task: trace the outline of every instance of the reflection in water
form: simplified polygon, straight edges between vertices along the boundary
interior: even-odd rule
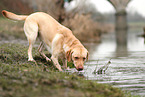
[[[127,38],[126,43],[121,45],[117,44],[116,43],[115,33],[108,34],[104,35],[102,39],[102,43],[98,44],[85,44],[85,45],[89,51],[90,55],[89,62],[86,62],[84,75],[88,77],[88,79],[94,80],[98,80],[98,82],[103,83],[107,83],[112,85],[116,87],[119,87],[123,89],[131,91],[131,93],[138,95],[145,95],[145,74],[144,76],[145,68],[145,50],[144,39],[136,36],[139,35],[142,33],[142,30],[129,30],[127,34]],[[98,64],[98,68],[99,68],[108,62],[111,58],[111,63],[107,71],[106,70],[106,74],[100,74],[100,75],[92,73]],[[99,62],[98,60],[99,58]]]
[[[117,30],[116,34],[119,34],[120,37],[123,37],[121,38],[115,38],[115,33],[108,34],[103,36],[102,43],[100,44],[86,44],[86,46],[89,50],[90,56],[91,54],[90,59],[94,60],[103,58],[112,57],[110,58],[119,57],[127,57],[128,55],[127,41],[126,37],[121,36],[121,34],[123,34],[127,36],[127,30]]]
[[[116,45],[117,43],[116,52],[116,57],[127,57],[128,56],[127,45],[127,29],[119,29],[121,30],[116,30]]]
[[[85,46],[89,51],[90,56],[90,60],[93,60],[105,58],[112,58],[121,57],[125,57],[129,56],[129,53],[133,51],[145,51],[144,39],[142,37],[138,37],[136,36],[142,34],[142,30],[133,30],[129,29],[127,35],[127,40],[125,44],[117,44],[116,41],[115,34],[114,32],[103,35],[102,40],[102,42],[98,44],[94,43],[88,43],[84,44]]]
[[[129,53],[127,47],[127,45],[118,45],[117,43],[116,52],[115,51],[116,55],[115,57],[127,57]]]
[[[94,44],[96,43],[89,44],[91,43],[85,44],[85,45],[89,51],[90,56],[89,57],[90,60],[103,59],[101,58],[110,57],[114,57],[112,53],[114,52],[116,48],[115,35],[114,33],[108,33],[110,34],[106,34],[102,36],[102,42],[99,44]]]

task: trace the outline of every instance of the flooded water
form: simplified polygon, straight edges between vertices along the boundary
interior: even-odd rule
[[[131,92],[132,94],[137,95],[145,96],[145,49],[144,38],[140,37],[137,37],[137,35],[139,35],[143,33],[141,28],[141,30],[128,30],[128,35],[127,44],[125,45],[119,46],[121,45],[116,45],[115,34],[115,33],[108,34],[104,35],[102,39],[102,43],[98,44],[90,43],[85,44],[85,45],[89,51],[90,55],[90,61],[86,63],[85,68],[86,69],[84,73],[84,75],[88,77],[88,79],[93,80],[98,80],[99,83],[105,83],[113,85],[114,87],[118,87],[124,90],[127,90]],[[111,63],[105,74],[93,74],[94,69],[98,66],[98,68],[106,64],[111,58]]]

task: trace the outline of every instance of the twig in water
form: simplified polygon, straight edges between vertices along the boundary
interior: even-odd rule
[[[97,74],[96,73],[96,72],[98,65],[96,65],[96,67],[93,73]],[[98,64],[99,60],[97,60],[97,64]]]
[[[98,71],[96,67],[93,73],[97,74],[95,73],[100,74],[106,73],[104,72],[108,69],[109,65],[110,63],[111,65],[111,61],[110,60],[112,59],[110,59],[107,64],[103,66],[99,69],[98,68]]]

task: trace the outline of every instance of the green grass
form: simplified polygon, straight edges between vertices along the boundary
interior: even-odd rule
[[[95,81],[91,81],[83,79],[85,78],[80,78],[78,75],[74,74],[70,74],[66,72],[60,72],[53,67],[52,63],[48,63],[42,58],[39,55],[36,48],[34,48],[34,50],[33,54],[34,58],[37,62],[38,66],[35,65],[35,63],[27,61],[27,47],[19,44],[4,44],[0,46],[0,96],[5,97],[63,97],[61,96],[70,97],[125,97],[125,96],[124,92],[117,88],[114,88],[108,85],[100,84],[99,84]]]

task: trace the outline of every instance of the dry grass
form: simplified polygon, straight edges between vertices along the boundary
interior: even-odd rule
[[[67,19],[69,20],[64,21],[64,25],[65,25],[71,29],[77,38],[81,40],[81,41],[90,42],[100,42],[101,40],[101,35],[104,33],[109,32],[112,28],[112,26],[108,24],[105,24],[94,21],[91,18],[89,14],[87,15],[80,15],[76,14],[73,18]]]

